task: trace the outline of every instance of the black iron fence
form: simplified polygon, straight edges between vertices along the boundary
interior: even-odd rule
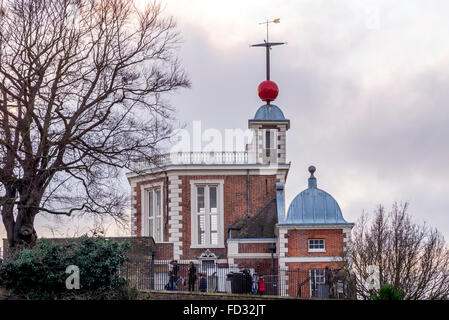
[[[335,276],[331,282],[325,280],[324,269],[304,270],[277,270],[273,275],[270,269],[257,272],[249,267],[245,269],[232,267],[227,268],[218,266],[217,264],[195,265],[195,270],[189,270],[190,265],[181,263],[176,267],[169,261],[134,260],[124,264],[120,271],[121,275],[129,281],[130,285],[140,290],[170,290],[232,293],[273,295],[280,296],[293,296],[307,298],[315,297],[322,298],[344,298],[345,285],[343,280]]]

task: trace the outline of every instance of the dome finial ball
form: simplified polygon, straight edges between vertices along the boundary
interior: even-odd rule
[[[315,166],[311,165],[313,166],[309,166],[308,170],[311,174],[312,177],[313,175],[316,170]]]

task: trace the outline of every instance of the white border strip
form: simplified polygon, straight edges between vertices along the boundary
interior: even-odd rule
[[[241,253],[237,254],[228,254],[228,258],[237,259],[266,259],[270,258],[271,260],[271,253]],[[273,258],[277,258],[275,254]]]
[[[324,256],[322,257],[285,257],[281,258],[283,263],[284,262],[286,263],[291,262],[342,262],[344,258],[337,256]]]

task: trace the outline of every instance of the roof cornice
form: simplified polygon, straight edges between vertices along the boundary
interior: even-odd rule
[[[284,164],[278,164],[274,165],[264,164],[199,164],[184,164],[170,165],[163,167],[154,168],[150,168],[137,172],[127,172],[125,176],[129,179],[145,175],[149,175],[156,174],[161,172],[178,171],[218,171],[222,170],[223,172],[219,173],[226,175],[226,171],[232,174],[233,171],[244,170],[257,170],[262,173],[269,174],[275,174],[279,170],[285,170],[288,172],[290,167],[290,163],[286,163]]]

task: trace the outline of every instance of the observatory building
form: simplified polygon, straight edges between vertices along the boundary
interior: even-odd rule
[[[155,264],[164,264],[174,259],[181,265],[193,262],[199,270],[222,269],[228,272],[249,269],[253,273],[273,276],[272,286],[266,289],[277,290],[275,294],[296,296],[302,281],[291,281],[298,270],[309,275],[304,281],[303,296],[317,296],[317,286],[325,281],[324,268],[340,268],[353,224],[346,221],[336,200],[326,191],[319,189],[316,176],[320,174],[313,165],[309,167],[310,178],[297,188],[299,192],[287,208],[285,201],[284,190],[290,167],[287,157],[287,133],[291,124],[280,107],[273,104],[279,92],[278,86],[269,78],[269,51],[271,47],[282,43],[267,42],[254,46],[267,47],[267,79],[258,86],[258,93],[263,103],[248,121],[248,128],[253,131],[253,139],[242,152],[179,152],[161,156],[158,165],[141,161],[135,163],[135,170],[127,174],[132,196],[132,237],[150,236],[155,240]],[[225,291],[222,284],[218,284],[218,291]]]

